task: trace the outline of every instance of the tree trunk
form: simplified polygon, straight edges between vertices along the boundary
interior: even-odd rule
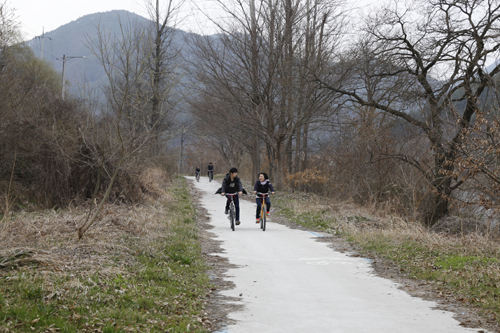
[[[277,144],[276,154],[275,175],[275,179],[276,187],[281,189],[282,187],[283,189],[284,182],[283,178],[284,162],[286,158],[286,152],[281,141]]]
[[[432,202],[433,205],[431,210],[427,214],[425,217],[425,222],[428,227],[435,225],[440,219],[448,214],[449,200],[446,196],[443,196],[439,194],[434,194]]]
[[[155,26],[156,30],[155,41],[155,54],[153,76],[153,85],[152,108],[152,114],[151,118],[152,126],[155,132],[158,130],[155,127],[159,119],[159,115],[160,101],[159,94],[161,75],[160,71],[161,51],[162,42],[161,41],[161,36],[162,32],[160,28],[159,0],[156,0],[156,17]]]
[[[300,172],[301,170],[301,160],[302,150],[301,143],[302,131],[302,127],[299,127],[299,128],[296,135],[295,146],[295,158],[294,165],[295,163],[295,168],[294,172]]]
[[[288,141],[285,148],[286,164],[286,168],[288,169],[287,173],[290,174],[293,172],[293,158],[292,160],[293,154],[293,140],[288,140]]]
[[[270,145],[266,144],[268,159],[269,166],[268,175],[273,183],[276,185],[276,180],[277,176],[275,164],[275,152],[273,148]]]
[[[260,167],[261,162],[260,145],[260,140],[257,135],[256,137],[255,135],[253,142],[252,153],[252,183],[253,184],[257,181],[258,177],[258,175],[261,171],[260,172],[261,165]]]
[[[301,167],[300,171],[304,171],[307,169],[308,165],[307,161],[308,159],[308,138],[309,122],[306,122],[304,126],[303,136],[301,152]]]

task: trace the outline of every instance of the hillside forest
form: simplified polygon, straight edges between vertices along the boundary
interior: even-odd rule
[[[213,163],[219,175],[236,165],[242,178],[254,181],[259,172],[267,172],[276,188],[316,193],[329,198],[380,208],[430,227],[446,216],[468,216],[475,219],[495,221],[500,207],[500,128],[498,76],[500,64],[496,62],[500,45],[500,1],[436,0],[390,1],[362,17],[341,0],[215,1],[225,13],[225,22],[217,22],[220,32],[215,35],[185,34],[181,41],[175,26],[181,8],[168,0],[164,11],[151,1],[149,21],[140,23],[121,15],[116,29],[111,30],[96,22],[95,33],[84,42],[104,75],[99,85],[61,96],[62,74],[38,56],[22,41],[14,10],[6,1],[0,4],[0,208],[4,217],[11,211],[64,208],[94,202],[96,207],[80,227],[80,238],[91,227],[104,203],[137,204],[149,189],[140,180],[147,168],[161,168],[168,174],[194,174],[195,167]]]

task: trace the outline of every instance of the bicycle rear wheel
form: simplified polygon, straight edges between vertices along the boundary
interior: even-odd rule
[[[235,210],[234,205],[231,201],[230,208],[230,223],[232,231],[236,230],[235,229]]]
[[[265,205],[263,205],[262,211],[261,224],[261,228],[264,232],[266,229],[266,225],[267,213],[267,209]]]

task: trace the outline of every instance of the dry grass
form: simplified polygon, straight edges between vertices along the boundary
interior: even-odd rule
[[[336,202],[331,199],[311,194],[300,194],[280,193],[279,198],[279,203],[282,213],[292,212],[299,221],[309,222],[314,221],[314,225],[324,226],[324,230],[340,234],[359,235],[359,237],[385,237],[402,240],[411,240],[425,244],[430,247],[449,247],[454,248],[458,246],[462,247],[468,251],[474,251],[480,253],[484,252],[488,253],[498,248],[498,235],[487,233],[485,228],[471,227],[471,224],[476,222],[466,221],[467,225],[463,229],[465,233],[447,233],[445,228],[440,232],[435,232],[434,229],[430,230],[424,225],[415,221],[409,221],[404,218],[391,214],[384,210],[380,210],[373,207],[363,207],[350,201],[344,202]],[[456,223],[460,229],[461,220],[457,219],[452,223],[448,217],[447,224]]]
[[[129,248],[132,239],[135,247],[144,251],[154,251],[154,247],[149,246],[168,236],[168,224],[164,222],[167,215],[165,203],[172,197],[165,189],[167,184],[165,177],[160,170],[150,169],[143,174],[141,181],[148,187],[148,191],[156,193],[156,200],[147,194],[144,204],[131,206],[107,204],[100,215],[99,220],[88,232],[80,242],[77,238],[77,230],[88,214],[89,207],[80,207],[57,212],[53,210],[42,213],[20,213],[12,216],[0,225],[0,267],[18,266],[30,263],[36,263],[41,267],[55,271],[87,270],[94,271],[99,268],[114,266],[109,257],[119,255],[122,266],[133,260],[131,255],[137,251]]]
[[[79,242],[76,231],[88,214],[88,207],[38,213],[17,213],[0,224],[0,286],[0,332],[23,332],[33,326],[32,331],[43,331],[54,327],[64,332],[87,332],[102,331],[107,332],[130,331],[141,332],[160,331],[175,327],[181,331],[190,325],[192,331],[201,331],[202,322],[197,320],[198,313],[202,310],[209,283],[197,244],[197,231],[194,209],[189,202],[185,181],[177,180],[173,185],[161,170],[150,169],[142,173],[140,181],[145,194],[141,204],[132,206],[107,204],[96,223]]]

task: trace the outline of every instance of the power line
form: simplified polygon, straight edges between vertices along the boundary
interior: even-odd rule
[[[20,25],[22,26],[21,29],[23,30],[24,34],[30,36],[28,35],[33,35],[37,32],[35,30],[28,26],[24,23],[21,22]],[[30,32],[27,31],[29,30]],[[33,38],[35,38],[34,36]]]

